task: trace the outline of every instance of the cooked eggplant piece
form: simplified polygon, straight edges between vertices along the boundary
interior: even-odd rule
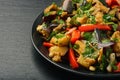
[[[120,21],[118,21],[118,26],[117,30],[120,31]]]
[[[51,23],[51,21],[55,19],[57,16],[57,11],[51,11],[47,13],[44,13],[43,22]]]
[[[56,23],[50,23],[49,26],[49,28],[53,29],[54,28],[58,26],[60,24]]]
[[[44,14],[43,21],[46,22],[50,22],[54,19],[55,19],[57,15],[57,11],[59,10],[59,7],[54,3],[49,6],[44,10]]]
[[[120,53],[115,53],[116,59],[118,61],[120,61]]]

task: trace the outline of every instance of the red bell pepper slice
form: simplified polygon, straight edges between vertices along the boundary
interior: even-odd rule
[[[105,0],[108,6],[111,6],[112,2],[112,0]]]
[[[43,46],[48,47],[54,46],[53,45],[53,44],[48,42],[43,42]]]
[[[79,66],[75,57],[74,52],[72,48],[70,48],[69,51],[69,58],[70,66],[74,69],[78,68]]]
[[[120,1],[118,0],[105,0],[108,5],[109,6],[113,8],[115,6],[120,6]]]
[[[114,70],[114,72],[120,72],[120,62],[118,62],[116,66],[117,66],[117,70]]]
[[[77,28],[81,31],[79,32],[87,32],[92,31],[96,28],[102,30],[111,30],[111,27],[107,25],[100,24],[97,24],[93,25],[88,25],[80,26]]]
[[[80,31],[78,30],[74,30],[71,35],[71,39],[70,40],[73,45],[77,39],[78,40],[80,37]]]

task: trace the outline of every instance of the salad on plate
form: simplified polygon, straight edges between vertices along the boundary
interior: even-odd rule
[[[60,6],[54,3],[44,9],[44,14],[42,18],[42,23],[38,25],[36,29],[44,39],[43,46],[44,46],[48,49],[51,60],[55,62],[62,63],[64,60],[68,62],[72,69],[78,69],[81,67],[83,67],[88,70],[92,71],[111,72],[115,73],[116,72],[120,72],[120,1],[118,0],[103,0],[106,2],[104,3],[103,4],[101,0],[64,0],[62,6]]]

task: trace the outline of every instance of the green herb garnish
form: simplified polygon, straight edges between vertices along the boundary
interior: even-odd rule
[[[107,23],[105,22],[110,22],[112,20],[113,16],[114,15],[107,14],[106,13],[103,17],[104,22]]]
[[[63,11],[64,10],[58,10],[57,13],[57,15],[61,15]]]
[[[80,46],[78,44],[74,44],[73,47],[74,49],[78,49]]]
[[[92,37],[92,32],[86,32],[83,34],[83,38],[88,41],[92,41],[91,40],[93,36]]]
[[[48,42],[53,36],[54,36],[58,33],[54,31],[53,30],[47,39]]]
[[[57,39],[62,38],[66,35],[64,34],[58,33],[60,34],[56,34],[55,36]]]

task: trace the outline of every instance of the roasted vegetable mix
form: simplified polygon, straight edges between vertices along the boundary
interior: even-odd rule
[[[65,0],[62,5],[63,6],[58,6],[57,4],[53,3],[44,10],[44,14],[42,19],[42,23],[35,29],[42,35],[45,40],[43,43],[43,47],[44,45],[49,51],[49,56],[53,61],[58,62],[63,62],[64,59],[68,61],[71,67],[71,68],[76,69],[83,67],[91,71],[113,72],[120,72],[120,4],[119,0],[105,0],[106,4],[105,2],[104,4],[98,0]]]

